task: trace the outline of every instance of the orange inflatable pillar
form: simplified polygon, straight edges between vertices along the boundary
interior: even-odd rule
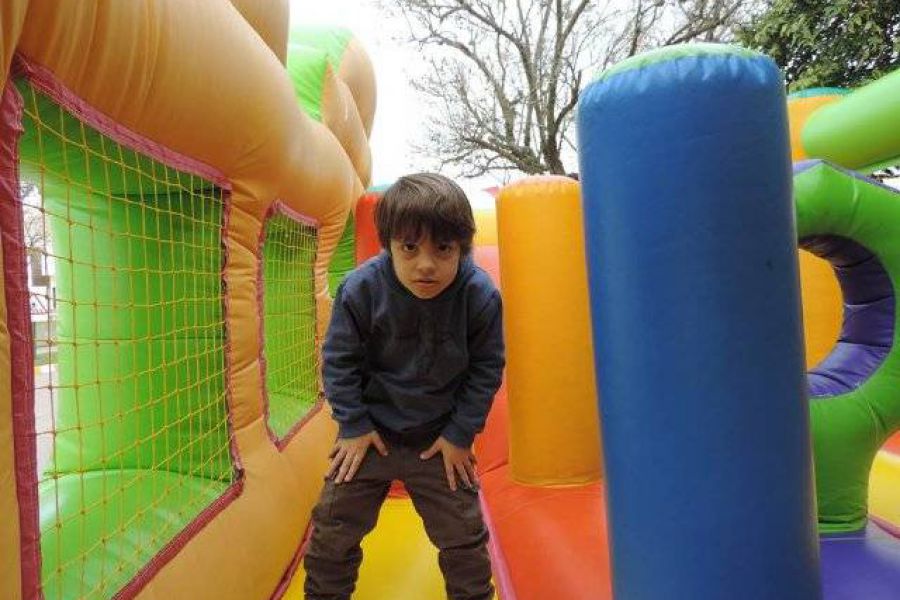
[[[510,422],[510,462],[512,478],[519,483],[534,485],[576,485],[598,480],[601,475],[601,458],[597,395],[595,386],[579,183],[568,178],[556,176],[529,178],[504,188],[498,198],[497,215],[501,270],[503,278],[504,314],[507,345],[507,379]]]

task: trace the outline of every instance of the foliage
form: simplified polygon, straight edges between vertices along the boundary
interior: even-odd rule
[[[877,78],[900,66],[900,1],[891,0],[770,0],[767,10],[759,15],[748,25],[737,31],[737,37],[745,45],[769,54],[784,70],[787,83],[792,91],[813,87],[854,87]]]

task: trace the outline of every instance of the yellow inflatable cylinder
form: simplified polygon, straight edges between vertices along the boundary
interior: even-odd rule
[[[352,93],[367,136],[371,134],[376,106],[376,84],[374,76],[374,69],[367,53],[356,39],[351,39],[346,48],[337,74],[339,78],[346,82]]]
[[[476,225],[476,233],[473,241],[476,246],[497,246],[496,212],[489,208],[473,208],[473,214]]]
[[[529,178],[501,189],[497,205],[497,215],[507,348],[507,379],[510,417],[510,461],[512,478],[519,483],[542,486],[582,484],[600,479],[601,467],[597,396],[595,386],[579,184],[569,178],[555,176]]]
[[[336,137],[350,159],[363,186],[368,188],[371,178],[371,156],[368,138],[349,87],[328,68],[325,77],[326,84],[323,89],[322,108],[322,121]]]
[[[486,190],[481,190],[473,191],[467,190],[467,195],[472,206],[476,227],[476,233],[473,241],[476,246],[497,246],[498,242],[497,226],[496,219],[496,199],[494,194]]]
[[[817,257],[808,251],[800,250],[800,262],[801,290],[805,339],[807,369],[814,367],[829,354],[838,339],[842,322],[843,310],[843,300],[840,288],[832,267],[828,261]]]

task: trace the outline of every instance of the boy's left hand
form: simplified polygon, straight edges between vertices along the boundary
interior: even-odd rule
[[[469,448],[462,448],[453,444],[441,436],[424,452],[419,457],[424,460],[429,459],[439,452],[442,454],[448,482],[451,490],[457,491],[457,475],[463,484],[468,488],[473,488],[477,481],[475,470],[476,459],[474,455]]]

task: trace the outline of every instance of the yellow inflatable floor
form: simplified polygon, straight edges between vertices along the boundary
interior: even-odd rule
[[[869,508],[872,515],[895,526],[900,526],[900,455],[883,450],[877,453],[870,475],[869,490]]]
[[[442,576],[437,565],[437,552],[426,536],[421,521],[408,498],[389,498],[383,505],[376,528],[363,542],[364,558],[353,600],[442,600],[446,598]],[[305,572],[301,564],[287,592],[283,595],[284,600],[302,600]]]

